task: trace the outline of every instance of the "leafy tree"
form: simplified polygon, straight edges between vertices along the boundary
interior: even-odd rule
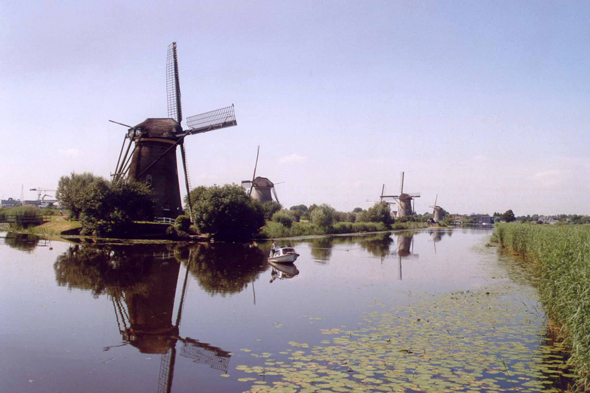
[[[311,214],[311,219],[312,223],[322,228],[327,228],[331,226],[334,222],[334,217],[336,212],[335,209],[326,204],[323,204],[314,208]]]
[[[280,203],[273,201],[268,201],[263,203],[262,202],[262,207],[264,214],[265,219],[268,220],[272,220],[272,218],[274,214],[282,209],[282,205]]]
[[[206,233],[221,240],[247,240],[256,235],[265,223],[264,211],[262,205],[248,196],[242,187],[234,184],[230,185],[207,187],[199,192],[198,199],[193,201],[193,208],[195,220],[195,224],[201,233]]]
[[[382,203],[377,203],[367,210],[362,212],[358,214],[357,218],[357,222],[379,222],[383,223],[388,226],[394,223],[394,219],[392,218],[389,204],[385,202],[380,202]]]
[[[357,208],[354,208],[352,212],[355,213],[359,213],[363,211],[364,210],[360,207],[355,207]]]
[[[62,207],[68,210],[72,219],[78,219],[81,211],[81,202],[85,195],[90,184],[103,179],[90,173],[86,172],[81,174],[72,173],[70,176],[62,176],[59,181],[56,193],[56,197]]]
[[[503,215],[502,213],[501,219],[507,222],[512,222],[516,220],[515,216],[512,210],[507,210]]]
[[[132,221],[153,219],[153,210],[155,203],[155,198],[150,186],[146,183],[130,180],[123,182],[112,183],[102,178],[97,178],[87,186],[83,193],[79,196],[75,207],[79,212],[79,217],[85,234],[94,233],[98,236],[114,235],[119,236],[125,236],[130,232]]]
[[[308,210],[307,206],[303,204],[301,204],[299,205],[291,206],[289,210],[294,211],[299,211],[304,212]]]
[[[292,226],[294,219],[290,211],[286,210],[281,210],[277,212],[272,216],[272,221],[277,222],[288,228]]]

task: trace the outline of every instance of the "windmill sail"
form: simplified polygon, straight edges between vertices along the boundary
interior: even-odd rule
[[[179,79],[178,63],[176,43],[174,41],[168,48],[166,73],[167,79],[166,83],[168,116],[181,124],[182,118],[181,97]]]
[[[236,126],[237,124],[234,107],[233,105],[219,109],[193,116],[187,118],[187,124],[190,129],[185,131],[189,134],[195,134],[202,133],[226,127]]]

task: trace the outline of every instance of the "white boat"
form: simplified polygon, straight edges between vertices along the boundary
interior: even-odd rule
[[[293,263],[299,256],[292,247],[284,246],[278,246],[280,247],[275,247],[271,249],[268,260],[269,262],[278,263]]]

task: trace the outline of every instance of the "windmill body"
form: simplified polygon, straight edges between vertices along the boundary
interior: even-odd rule
[[[412,203],[414,199],[420,197],[420,193],[404,193],[403,189],[404,183],[404,172],[401,172],[401,187],[399,195],[383,195],[384,190],[385,186],[383,186],[381,198],[381,201],[386,201],[386,199],[391,198],[396,201],[398,205],[398,209],[397,216],[399,218],[407,216],[412,216],[414,213]]]
[[[251,180],[246,180],[241,182],[242,186],[247,189],[250,189],[249,194],[252,198],[262,203],[269,202],[273,201],[273,194],[277,203],[280,203],[277,195],[274,183],[265,177],[256,177],[256,173],[260,149],[258,145],[257,156],[254,170],[253,179]]]
[[[162,118],[160,119],[148,119],[134,127],[135,131],[132,136],[132,140],[137,146],[132,156],[130,169],[128,176],[134,180],[146,182],[151,185],[155,193],[157,202],[155,211],[156,217],[167,217],[174,218],[182,213],[182,207],[178,174],[177,155],[178,135],[182,133],[182,128],[174,119]]]
[[[127,179],[132,179],[150,184],[156,196],[155,217],[174,218],[183,213],[180,191],[176,153],[177,147],[180,147],[185,178],[186,192],[190,193],[190,182],[186,162],[186,154],[183,141],[185,137],[206,132],[237,125],[234,109],[233,105],[187,118],[188,129],[184,130],[181,125],[182,119],[182,113],[176,42],[172,43],[168,49],[166,75],[167,73],[167,90],[168,118],[149,118],[143,122],[133,127],[118,123],[129,128],[122,147],[113,177],[113,181],[123,181]],[[189,210],[192,211],[191,202],[189,198]],[[193,212],[188,212],[191,217]]]
[[[251,188],[252,186],[252,191],[251,196],[256,200],[262,203],[272,201],[273,199],[272,195],[272,191],[274,188],[274,183],[267,178],[263,177],[256,177],[252,183]]]
[[[436,195],[434,205],[432,206],[428,206],[433,208],[433,222],[437,224],[442,221],[443,221],[444,217],[444,209],[441,207],[437,205],[437,201],[438,195]]]

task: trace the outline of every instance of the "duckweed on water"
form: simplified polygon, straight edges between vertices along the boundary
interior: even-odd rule
[[[266,358],[263,366],[237,366],[236,370],[249,376],[237,380],[249,385],[243,388],[251,392],[341,392],[364,391],[401,392],[498,392],[507,391],[530,392],[553,392],[562,391],[555,383],[556,377],[571,377],[560,352],[562,348],[544,346],[544,321],[527,303],[527,298],[516,294],[514,285],[474,292],[461,292],[436,296],[426,296],[409,306],[365,313],[362,327],[355,330],[340,328],[321,330],[323,334],[331,337],[319,346],[310,346],[305,343],[290,342],[291,349]]]

